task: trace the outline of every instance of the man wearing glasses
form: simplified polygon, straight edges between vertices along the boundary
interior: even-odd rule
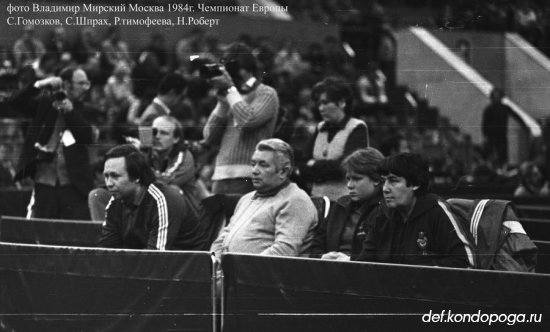
[[[62,70],[58,76],[46,78],[29,85],[14,93],[10,100],[11,104],[21,112],[33,118],[28,128],[25,140],[16,170],[15,181],[21,180],[28,177],[34,180],[34,189],[28,208],[27,217],[87,220],[90,218],[87,203],[88,192],[93,188],[93,178],[88,153],[88,145],[94,143],[94,135],[92,127],[83,117],[84,106],[82,99],[90,87],[90,83],[84,70],[72,66]]]

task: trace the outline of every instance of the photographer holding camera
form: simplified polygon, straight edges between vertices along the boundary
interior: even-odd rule
[[[275,128],[279,106],[279,101],[277,93],[274,89],[260,82],[255,76],[257,68],[256,59],[248,46],[241,43],[234,43],[228,47],[221,59],[221,64],[205,65],[201,68],[201,76],[208,79],[211,85],[218,90],[218,101],[204,128],[205,145],[219,145],[219,151],[216,158],[213,179],[213,193],[228,193],[243,194],[254,190],[250,177],[251,171],[250,161],[256,145],[259,141],[272,137]]]
[[[90,83],[84,70],[73,67],[62,69],[59,76],[39,80],[14,93],[9,102],[19,111],[32,118],[26,134],[25,140],[16,170],[15,181],[30,178],[34,180],[34,189],[28,209],[27,217],[90,220],[87,204],[87,194],[93,187],[93,177],[88,152],[88,145],[94,143],[94,136],[92,127],[83,117],[84,106],[81,100],[90,87]]]

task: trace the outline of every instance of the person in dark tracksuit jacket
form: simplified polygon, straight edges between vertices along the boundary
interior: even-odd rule
[[[148,164],[144,156],[132,145],[121,145],[110,150],[105,157],[104,175],[107,188],[112,195],[106,209],[106,217],[99,242],[99,247],[169,250],[204,250],[206,245],[206,237],[198,220],[185,199],[175,188],[154,182],[155,174]]]
[[[382,177],[384,201],[388,211],[381,210],[374,223],[372,231],[368,233],[363,244],[363,249],[357,260],[390,263],[439,266],[464,268],[468,266],[468,261],[464,243],[459,239],[455,227],[440,205],[438,196],[428,192],[429,188],[429,168],[420,155],[411,153],[402,153],[387,158],[383,160],[378,170]]]
[[[357,150],[343,160],[342,167],[346,172],[346,184],[349,194],[341,197],[336,201],[332,203],[327,217],[317,226],[311,249],[310,257],[345,261],[354,259],[360,254],[366,234],[371,230],[374,219],[380,209],[381,191],[381,180],[376,168],[384,157],[380,151],[370,147]]]

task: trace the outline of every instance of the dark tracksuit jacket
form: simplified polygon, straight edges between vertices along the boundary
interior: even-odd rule
[[[352,202],[350,196],[346,195],[341,197],[335,202],[332,203],[327,218],[317,226],[311,248],[311,257],[320,258],[323,254],[333,251],[340,251],[342,235],[352,213]],[[360,217],[352,239],[351,258],[353,260],[360,254],[363,242],[367,234],[371,229],[375,218],[379,210],[379,203],[381,196],[377,195],[364,203],[361,207],[363,211]]]
[[[368,233],[363,244],[363,249],[357,260],[392,263],[419,265],[433,265],[449,267],[468,267],[468,262],[465,247],[459,238],[452,223],[438,203],[438,196],[433,194],[428,194],[418,197],[409,219],[405,223],[395,209],[378,215],[374,223],[372,231]],[[421,232],[426,236],[427,245],[424,250],[418,243],[419,236]]]
[[[103,225],[102,233],[99,243],[99,247],[141,249],[174,250],[204,250],[206,246],[206,239],[202,228],[197,218],[193,213],[182,195],[174,188],[157,183],[152,183],[132,202],[124,202],[119,199],[112,198],[106,208],[106,219]]]

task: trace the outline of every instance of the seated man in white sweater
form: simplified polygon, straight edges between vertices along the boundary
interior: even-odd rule
[[[280,139],[267,139],[259,142],[252,157],[252,183],[256,190],[245,195],[239,200],[229,224],[223,229],[218,237],[212,244],[211,249],[219,260],[221,253],[228,252],[283,256],[298,256],[307,252],[313,237],[313,231],[317,221],[317,211],[309,196],[289,179],[294,163],[293,149],[289,145]]]

